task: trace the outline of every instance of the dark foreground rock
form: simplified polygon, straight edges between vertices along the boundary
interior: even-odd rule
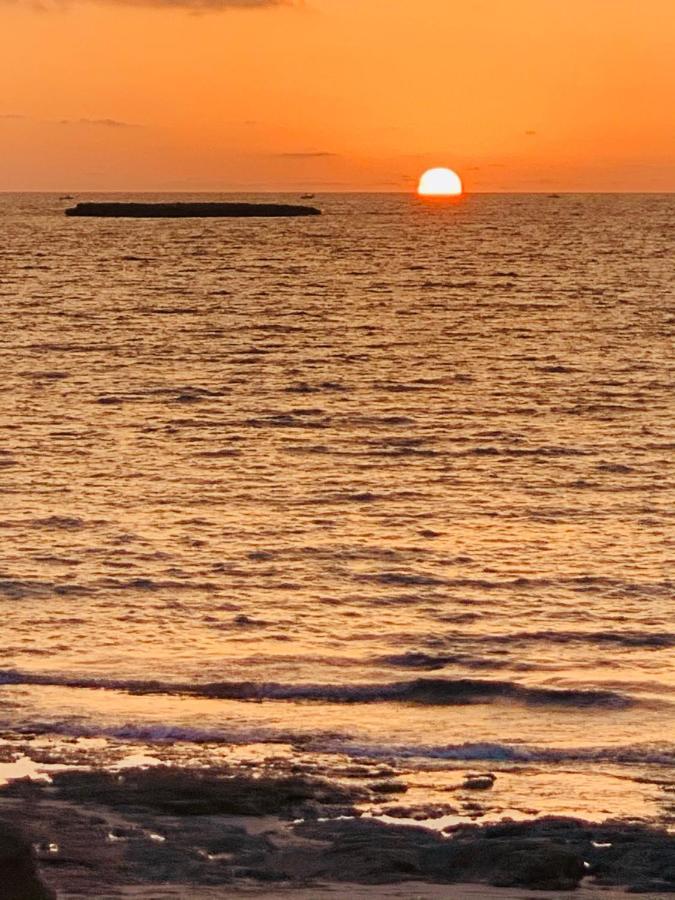
[[[675,893],[675,836],[666,831],[618,821],[595,824],[567,818],[548,817],[523,823],[505,822],[490,826],[464,826],[453,830],[453,840],[470,841],[479,838],[483,843],[530,840],[545,841],[565,848],[584,861],[587,875],[599,886],[626,886],[635,893],[665,892]]]
[[[361,819],[347,822],[341,821],[299,826],[300,832],[313,840],[327,840],[330,846],[322,855],[315,876],[326,880],[377,883],[410,879],[443,883],[476,882],[499,886],[517,886],[536,889],[567,890],[576,888],[586,873],[582,853],[555,840],[514,837],[486,840],[480,835],[450,839],[424,828],[386,825],[373,819]]]
[[[194,202],[158,203],[87,202],[86,202],[67,209],[64,214],[73,217],[114,217],[137,218],[232,217],[292,217],[321,215],[321,211],[315,207],[279,204]]]
[[[0,900],[55,900],[55,894],[42,883],[37,874],[31,842],[16,826],[4,821],[0,821]]]
[[[60,798],[76,803],[95,803],[111,808],[147,810],[161,815],[184,816],[263,816],[272,815],[290,818],[307,818],[318,812],[325,816],[357,813],[353,804],[371,797],[370,791],[355,785],[347,785],[302,775],[234,775],[216,770],[187,770],[169,766],[159,766],[147,769],[130,769],[121,774],[92,771],[55,773],[51,791]],[[16,782],[7,789],[7,793],[33,796],[42,790],[39,785],[23,782]]]
[[[425,827],[388,824],[360,813],[392,795],[392,783],[363,778],[362,785],[314,777],[276,773],[270,768],[243,774],[241,769],[204,770],[161,766],[120,772],[74,771],[54,774],[50,785],[16,781],[0,792],[0,806],[4,817],[18,823],[38,847],[38,859],[47,881],[61,891],[97,896],[124,885],[183,884],[218,886],[252,881],[305,885],[320,882],[378,884],[412,881],[442,884],[475,883],[523,889],[574,890],[586,877],[599,886],[616,886],[647,895],[675,891],[675,837],[664,831],[622,822],[595,824],[564,818],[543,818],[521,823],[509,821],[487,826],[463,825],[440,832]],[[34,878],[30,849],[19,841],[9,858],[23,860],[23,874]],[[50,897],[42,893],[6,897],[12,900]]]

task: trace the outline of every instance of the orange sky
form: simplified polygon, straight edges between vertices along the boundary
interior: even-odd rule
[[[675,0],[65,0],[0,0],[0,190],[408,190],[428,165],[449,165],[461,172],[468,190],[675,190]]]

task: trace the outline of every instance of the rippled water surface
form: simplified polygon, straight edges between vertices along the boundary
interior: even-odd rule
[[[3,618],[1,728],[94,735],[209,737],[212,741],[301,740],[315,749],[436,759],[569,761],[599,770],[609,762],[637,778],[675,761],[675,625],[673,615],[675,477],[674,196],[474,196],[448,205],[386,195],[320,196],[322,218],[266,220],[66,220],[54,195],[0,196],[0,607]]]

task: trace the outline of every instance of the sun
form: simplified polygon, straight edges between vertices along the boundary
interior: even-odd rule
[[[418,194],[422,196],[457,196],[461,195],[463,191],[462,182],[458,174],[449,168],[444,168],[440,167],[431,169],[427,171],[421,176],[418,189]]]

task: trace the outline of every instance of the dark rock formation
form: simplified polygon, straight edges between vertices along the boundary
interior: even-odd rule
[[[111,202],[86,202],[67,209],[64,213],[68,216],[95,217],[160,218],[207,217],[291,217],[320,215],[321,211],[315,207],[278,204],[248,203],[184,202],[169,203]]]
[[[408,789],[404,783],[395,781],[381,781],[368,784],[368,788],[376,794],[393,794],[406,793]]]
[[[446,816],[459,814],[457,808],[447,804],[432,804],[428,803],[415,805],[396,804],[383,806],[378,813],[396,819],[408,819],[423,822],[441,818]]]
[[[574,890],[586,875],[595,886],[627,886],[631,891],[651,896],[662,891],[675,893],[675,837],[662,830],[624,822],[590,823],[579,820],[553,817],[483,826],[463,824],[436,831],[426,827],[388,824],[361,814],[370,805],[392,796],[393,780],[377,781],[371,777],[397,774],[365,766],[346,766],[345,773],[366,783],[354,784],[261,767],[256,774],[234,767],[183,770],[168,765],[119,772],[83,771],[55,772],[49,786],[27,780],[14,782],[0,790],[4,813],[34,837],[40,866],[59,891],[96,897],[125,884],[237,885],[242,879],[308,885],[315,881],[370,884],[418,881],[441,884],[474,883],[547,890]],[[0,826],[0,895],[0,900],[46,900],[52,896],[37,882],[29,844],[17,834]],[[383,811],[413,818],[417,808],[389,805]],[[236,817],[268,816],[263,831]],[[420,805],[419,812],[429,817],[452,811],[442,806],[437,809]],[[22,893],[10,893],[8,888],[23,877]]]
[[[496,886],[515,886],[538,889],[567,890],[576,888],[586,872],[581,851],[553,840],[506,836],[485,841],[480,833],[471,838],[463,835],[447,840],[437,833],[423,828],[385,825],[373,819],[303,824],[297,830],[313,840],[328,840],[331,847],[321,855],[315,877],[337,881],[347,880],[370,883],[384,883],[410,879],[443,883],[486,883]]]
[[[0,820],[0,900],[55,900],[56,895],[41,882],[37,874],[31,843],[21,830],[9,823]]]
[[[662,891],[675,893],[675,836],[665,831],[619,821],[597,824],[559,817],[547,817],[522,823],[506,822],[490,826],[462,826],[452,830],[454,839],[462,841],[480,839],[481,843],[511,841],[545,841],[565,848],[589,864],[585,873],[597,884],[611,886],[628,886],[632,892],[645,893]]]
[[[249,777],[245,775],[225,776],[217,771],[183,770],[172,767],[159,766],[146,770],[129,770],[122,775],[99,772],[70,772],[56,773],[53,779],[53,789],[60,797],[71,801],[96,803],[113,808],[139,808],[173,816],[228,815],[262,816],[266,815],[299,816],[318,807],[328,814],[337,806],[341,815],[346,811],[355,814],[352,804],[370,796],[368,791],[355,786],[348,787],[319,778],[311,778],[303,775]],[[19,790],[21,786],[17,784],[13,790]]]
[[[462,786],[464,789],[477,790],[488,790],[492,788],[496,780],[496,776],[492,773],[488,773],[483,775],[479,774],[475,775],[468,775],[464,781]]]

